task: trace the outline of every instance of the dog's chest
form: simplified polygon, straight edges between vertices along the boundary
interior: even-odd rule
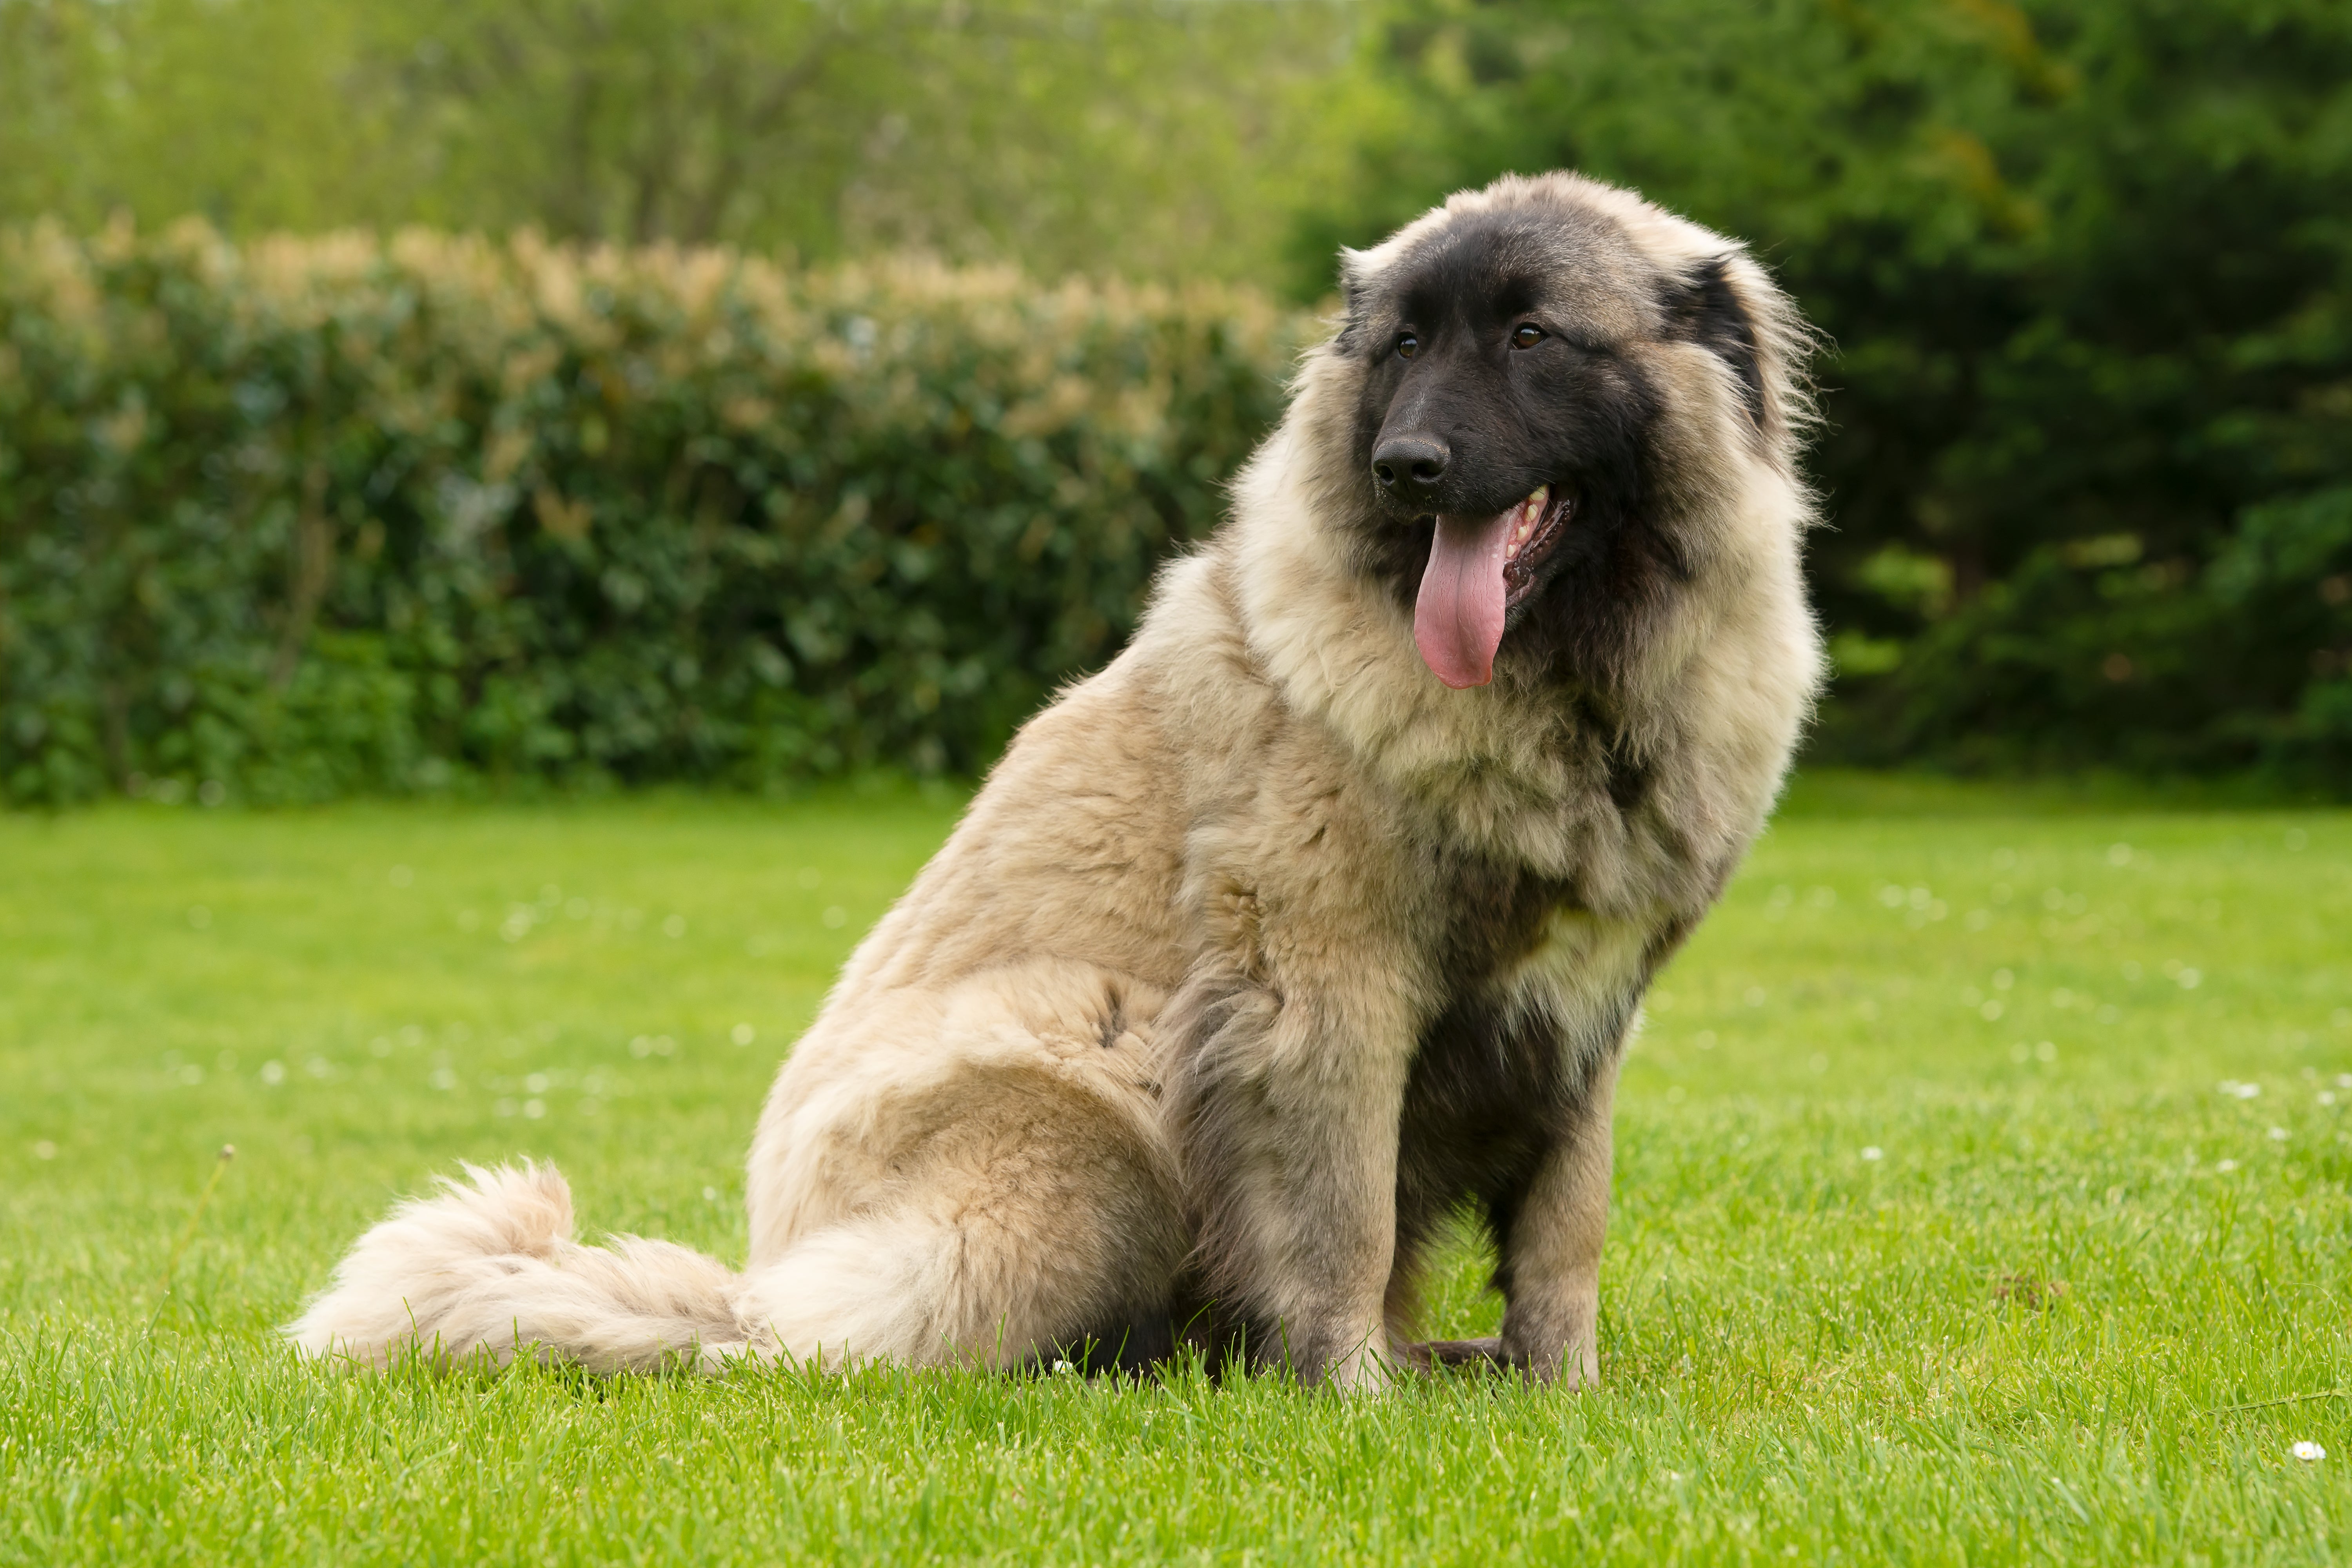
[[[1565,1025],[1591,1014],[1622,1014],[1645,980],[1654,955],[1662,946],[1664,918],[1631,919],[1598,913],[1579,902],[1571,881],[1529,871],[1476,865],[1452,868],[1447,888],[1450,920],[1435,967],[1454,1004],[1476,1003],[1511,1016],[1542,1010]]]

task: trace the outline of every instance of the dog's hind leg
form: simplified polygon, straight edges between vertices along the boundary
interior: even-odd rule
[[[1128,1325],[1164,1321],[1185,1241],[1173,1171],[1142,1128],[1092,1091],[1042,1069],[1022,1068],[960,1079],[949,1096],[956,1111],[892,1162],[896,1178],[878,1202],[806,1234],[745,1276],[735,1307],[751,1352],[830,1367],[881,1360],[920,1365],[972,1364],[1000,1369],[1084,1356],[1087,1342],[1130,1333]],[[1139,1345],[1095,1343],[1097,1359],[1132,1356]]]

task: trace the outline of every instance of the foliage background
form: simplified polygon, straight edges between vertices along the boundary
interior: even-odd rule
[[[519,255],[634,244],[639,274],[688,265],[662,245],[724,245],[773,262],[786,292],[932,268],[925,320],[943,324],[969,291],[1059,321],[1068,275],[1176,286],[1161,342],[1171,387],[1224,386],[1222,402],[1171,391],[1164,451],[1072,470],[1077,501],[1018,454],[962,468],[934,525],[983,540],[1027,508],[1091,556],[1085,510],[1160,521],[1086,568],[1101,637],[1043,632],[1021,649],[950,614],[939,658],[1006,666],[955,733],[896,716],[924,679],[833,685],[782,640],[801,698],[832,713],[758,766],[699,697],[672,721],[642,679],[609,731],[551,675],[509,713],[498,680],[464,681],[412,747],[467,775],[773,776],[878,759],[961,769],[982,763],[1011,708],[1116,647],[1152,560],[1214,514],[1213,478],[1247,448],[1305,317],[1280,325],[1255,289],[1310,310],[1328,289],[1334,245],[1367,242],[1446,192],[1509,169],[1577,165],[1751,240],[1831,336],[1813,576],[1840,668],[1817,748],[1830,757],[1978,768],[2247,772],[2337,792],[2352,780],[2352,10],[2319,0],[1663,0],[1625,7],[1585,0],[0,0],[0,222],[16,222],[6,330],[19,400],[0,420],[0,559],[7,792],[69,796],[161,768],[187,785],[299,793],[443,775],[371,761],[263,786],[257,772],[314,666],[421,658],[363,608],[348,548],[318,609],[294,614],[308,458],[279,461],[278,487],[203,474],[228,439],[357,453],[375,405],[278,367],[256,372],[285,399],[266,438],[234,393],[252,364],[332,363],[311,328],[248,330],[249,298],[195,302],[163,234],[192,212],[242,247],[277,233],[431,226]],[[538,490],[482,468],[503,428],[593,470],[593,549],[651,550],[730,507],[660,485],[696,465],[719,381],[777,373],[784,408],[806,344],[631,404],[613,456],[579,450],[577,391],[455,394],[423,468],[504,498],[486,538],[539,539]],[[76,610],[80,655],[26,606],[69,581],[87,607],[137,577],[113,541],[168,537],[193,507],[247,564],[191,563],[246,584],[244,675],[175,676],[257,696],[207,742],[191,721],[150,757],[139,703],[87,672],[158,650]],[[889,440],[844,446],[817,423],[761,434],[779,471],[814,466],[835,500],[901,482],[849,463],[929,464],[936,434],[918,417]],[[63,327],[23,258],[80,246],[107,305],[102,330]],[[352,539],[408,525],[373,513],[376,468],[333,457],[319,495]],[[518,603],[436,623],[469,668],[505,669]],[[387,343],[404,297],[395,267],[336,306]],[[435,315],[383,363],[446,391]],[[887,588],[797,613],[907,620],[932,613]],[[932,579],[954,604],[1008,591],[1049,620],[1062,578],[982,591],[952,574]],[[1100,407],[1143,360],[1073,348]],[[496,336],[449,350],[483,388],[504,385]],[[677,310],[638,302],[627,328],[645,357]],[[834,593],[835,577],[749,575],[747,592]],[[676,668],[667,637],[590,668]],[[442,479],[416,478],[394,512],[436,517]],[[728,534],[794,552],[741,504]],[[288,619],[324,633],[290,663],[276,650]],[[137,463],[109,444],[144,408]],[[948,358],[915,373],[950,405]],[[551,577],[488,573],[530,599]]]
[[[576,785],[681,777],[754,785],[893,764],[928,773],[977,771],[1056,682],[1102,661],[1130,629],[1153,565],[1214,522],[1227,475],[1272,417],[1298,320],[1222,286],[1034,285],[1016,274],[898,263],[793,272],[727,250],[575,249],[412,234],[229,244],[193,222],[144,241],[124,229],[84,244],[49,228],[0,245],[0,795],[57,804],[109,791],[283,800],[546,780]]]
[[[558,239],[743,245],[810,261],[914,247],[952,259],[1018,263],[1046,278],[1072,271],[1226,279],[1269,275],[1293,205],[1345,160],[1346,139],[1311,133],[1307,121],[1353,45],[1349,0],[0,0],[0,215],[52,216],[84,231],[123,211],[151,227],[194,213],[233,235],[414,224],[502,234],[530,226]]]

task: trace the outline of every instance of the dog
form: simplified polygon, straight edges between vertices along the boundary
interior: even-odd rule
[[[743,1271],[658,1240],[573,1243],[568,1188],[547,1165],[474,1169],[369,1230],[287,1334],[313,1357],[541,1357],[610,1372],[749,1363],[1145,1366],[1188,1344],[1360,1391],[1434,1362],[1485,1361],[1570,1386],[1593,1379],[1614,1086],[1647,984],[1715,900],[1769,815],[1818,687],[1821,658],[1800,561],[1815,505],[1800,473],[1812,339],[1790,302],[1738,244],[1603,183],[1555,173],[1457,195],[1370,250],[1342,253],[1343,312],[1331,337],[1303,357],[1285,417],[1236,479],[1229,521],[1163,571],[1132,643],[1025,724],[933,861],[858,948],[772,1085],[749,1156],[750,1261]],[[1494,1340],[1430,1344],[1412,1339],[1415,1277],[1435,1230],[1465,1207],[1492,1234],[1505,1315]]]

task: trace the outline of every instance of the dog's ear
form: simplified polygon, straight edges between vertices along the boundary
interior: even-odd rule
[[[1342,247],[1339,251],[1339,282],[1343,307],[1339,327],[1332,342],[1341,353],[1352,353],[1360,345],[1366,329],[1371,279],[1379,268],[1373,252]]]
[[[1751,421],[1761,430],[1765,427],[1768,411],[1756,320],[1743,302],[1730,275],[1729,258],[1717,255],[1703,261],[1689,275],[1667,280],[1663,291],[1667,341],[1691,342],[1717,355],[1734,372]]]

